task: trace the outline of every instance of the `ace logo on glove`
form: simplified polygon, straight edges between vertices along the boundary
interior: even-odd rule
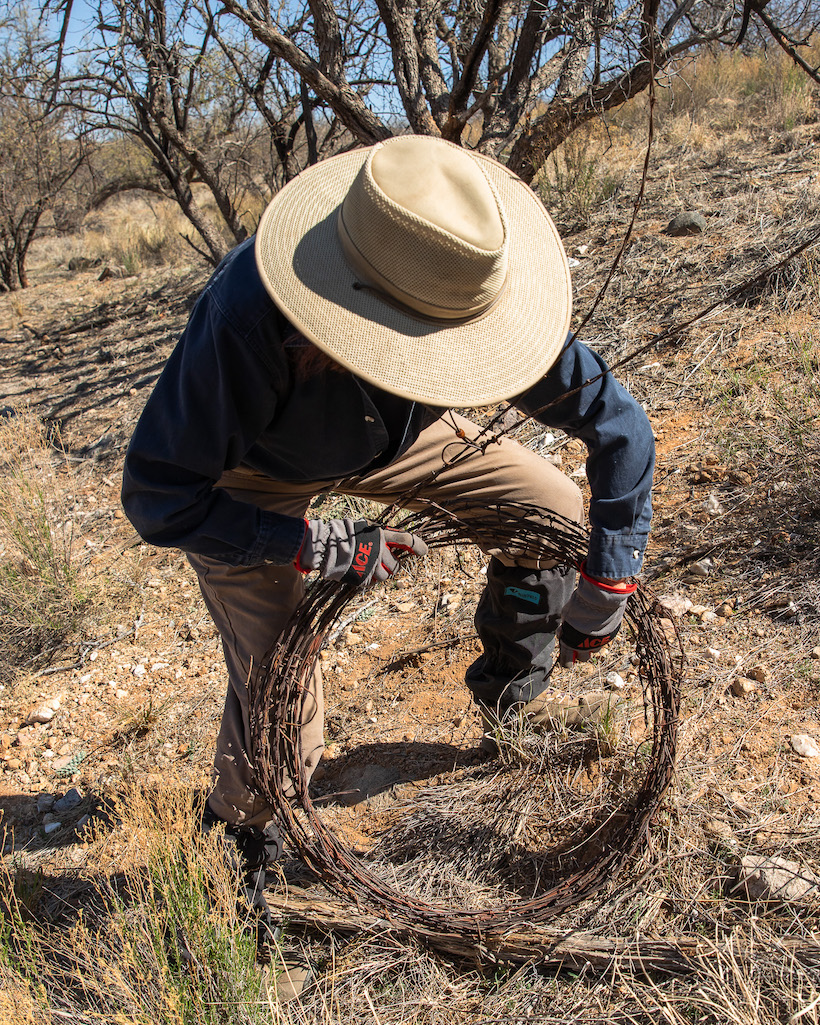
[[[294,565],[301,573],[317,570],[324,579],[338,580],[359,586],[388,579],[398,567],[397,553],[404,553],[422,556],[427,554],[427,547],[422,539],[413,534],[373,524],[366,520],[354,520],[347,518],[342,520],[336,519],[325,522],[319,519],[305,520],[305,535]]]
[[[364,575],[368,568],[373,547],[373,542],[367,543],[359,543],[357,552],[353,562],[352,569],[361,579]]]

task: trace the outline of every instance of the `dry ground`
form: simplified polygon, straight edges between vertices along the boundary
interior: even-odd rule
[[[288,944],[305,949],[316,964],[318,984],[302,1009],[262,1009],[260,1020],[445,1021],[818,1022],[820,993],[816,897],[773,907],[742,902],[731,887],[742,855],[778,855],[820,875],[820,758],[799,756],[790,738],[803,733],[820,742],[820,625],[817,385],[820,251],[816,245],[673,339],[647,348],[618,372],[649,412],[658,440],[654,534],[644,576],[680,630],[686,661],[677,773],[663,815],[639,860],[609,890],[560,916],[555,927],[596,939],[699,941],[683,976],[643,975],[620,958],[563,973],[533,965],[481,967],[398,940],[366,917],[326,932],[341,910],[293,865],[272,898],[289,909]],[[28,882],[23,902],[39,920],[51,923],[52,951],[76,935],[79,907],[92,907],[101,884],[140,862],[139,830],[149,836],[169,795],[186,808],[203,793],[225,684],[219,647],[184,557],[133,542],[118,507],[120,463],[129,434],[206,274],[196,267],[153,268],[135,277],[98,282],[99,269],[74,273],[45,242],[31,271],[34,288],[0,298],[1,402],[28,408],[61,431],[56,482],[88,605],[80,628],[51,658],[20,665],[6,651],[0,705],[0,792],[5,864]],[[530,897],[580,857],[570,838],[593,814],[616,807],[638,786],[646,737],[628,637],[600,658],[589,681],[562,675],[563,687],[599,686],[617,671],[629,703],[609,736],[551,738],[534,769],[515,758],[489,761],[477,751],[478,724],[461,681],[475,650],[471,617],[482,582],[482,555],[471,551],[437,553],[387,586],[362,594],[323,662],[327,692],[327,754],[315,781],[326,821],[345,843],[414,895],[477,907]],[[624,259],[583,337],[615,363],[672,324],[681,323],[784,254],[820,222],[820,125],[813,121],[786,132],[738,126],[731,110],[710,131],[662,139],[649,173],[646,198]],[[643,154],[611,160],[620,178],[612,199],[591,212],[566,212],[560,225],[572,258],[578,316],[587,312],[625,235]],[[521,440],[559,458],[566,473],[583,474],[579,445],[521,426]],[[113,988],[88,1000],[103,1020],[145,1021]],[[703,235],[674,239],[663,232],[674,214],[694,208],[709,222]],[[87,1021],[81,997],[48,991],[56,1020]],[[61,796],[73,787],[83,799],[67,813],[45,817],[42,795]],[[28,713],[51,702],[50,721],[27,725]]]

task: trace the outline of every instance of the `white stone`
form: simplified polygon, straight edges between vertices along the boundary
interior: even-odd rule
[[[615,671],[607,673],[605,679],[606,685],[611,688],[620,690],[626,686],[626,681]]]
[[[25,720],[25,725],[43,724],[47,724],[51,722],[55,714],[55,710],[47,704],[39,706],[29,713]]]
[[[46,835],[53,833],[62,828],[62,823],[59,821],[53,821],[45,824],[43,828]]]
[[[820,747],[815,739],[807,734],[797,734],[790,737],[790,743],[794,751],[802,757],[811,758],[820,757]]]
[[[710,494],[704,503],[703,506],[708,515],[713,516],[723,515],[724,510],[715,494]]]
[[[721,659],[721,650],[711,647],[706,647],[706,653],[710,659],[717,662]]]
[[[129,693],[126,689],[118,688],[115,692],[115,697],[118,699],[122,699],[127,697]]]
[[[742,894],[752,901],[767,901],[772,900],[784,902],[802,900],[817,890],[818,878],[810,871],[799,863],[776,857],[767,857],[760,855],[749,855],[742,858],[738,873],[738,881],[735,891],[740,890]]]
[[[739,677],[732,681],[731,686],[732,693],[737,697],[743,698],[748,696],[756,690],[756,686],[754,682],[748,679]]]
[[[674,592],[660,598],[660,604],[667,613],[677,618],[682,618],[686,613],[692,609],[692,602],[685,596],[676,592]]]
[[[137,664],[132,671],[133,675],[140,677],[144,676],[147,672],[145,665],[141,664]]]

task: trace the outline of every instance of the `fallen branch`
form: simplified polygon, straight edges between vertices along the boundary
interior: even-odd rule
[[[476,944],[458,931],[411,929],[355,908],[347,903],[317,896],[290,886],[286,892],[267,896],[269,905],[292,924],[340,934],[368,933],[403,944],[412,936],[440,952],[456,958],[490,964],[537,965],[546,968],[580,969],[586,966],[603,973],[617,963],[619,969],[634,974],[654,973],[684,975],[700,973],[705,960],[714,958],[721,948],[709,938],[687,935],[661,938],[656,936],[606,937],[591,932],[555,929],[542,925],[533,925],[485,935],[481,944]],[[786,956],[805,964],[820,965],[820,942],[797,937],[779,937],[776,944]],[[731,939],[732,955],[737,962],[752,965],[760,961],[762,941],[741,937]]]

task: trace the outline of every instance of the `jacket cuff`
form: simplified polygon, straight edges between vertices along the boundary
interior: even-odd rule
[[[637,575],[641,570],[648,539],[648,533],[636,533],[620,534],[604,533],[593,528],[591,533],[585,567],[588,574],[593,577],[615,579],[621,579]]]
[[[249,554],[247,561],[247,565],[257,565],[265,563],[283,566],[293,564],[299,553],[305,536],[306,526],[304,518],[288,516],[262,509],[259,528],[254,545]]]

